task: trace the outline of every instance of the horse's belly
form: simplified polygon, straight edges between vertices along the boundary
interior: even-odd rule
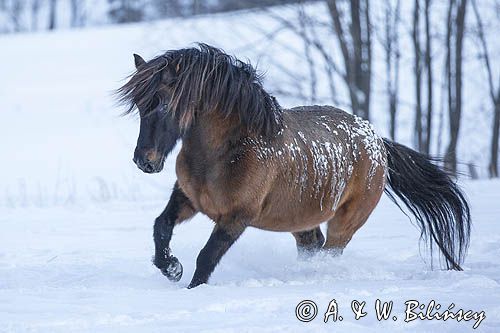
[[[255,223],[251,225],[262,230],[285,232],[295,232],[309,230],[330,219],[334,216],[335,212],[320,212],[309,215],[299,214],[301,215],[292,214],[296,212],[290,212],[290,214],[284,214],[286,215],[264,217],[260,219]]]
[[[253,221],[252,226],[264,230],[275,231],[294,232],[298,231],[309,230],[330,219],[335,215],[335,211],[328,207],[326,201],[324,207],[321,207],[320,201],[315,198],[311,198],[308,200],[299,200],[292,195],[289,191],[286,195],[280,194],[281,200],[274,198],[268,201],[269,204],[264,207],[258,217]]]

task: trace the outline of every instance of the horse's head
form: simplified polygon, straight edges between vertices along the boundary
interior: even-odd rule
[[[171,50],[147,62],[138,55],[134,55],[137,70],[128,82],[117,91],[121,100],[129,106],[127,113],[138,109],[141,120],[139,137],[133,160],[141,170],[148,173],[161,171],[166,156],[174,147],[177,140],[182,136],[189,135],[191,129],[198,124],[205,125],[205,119],[231,119],[232,123],[228,126],[240,127],[245,131],[257,135],[274,135],[281,126],[281,108],[275,99],[264,90],[260,81],[260,77],[252,66],[233,57],[220,50],[205,44],[199,44],[197,48]]]
[[[140,170],[146,173],[156,173],[162,170],[166,156],[171,152],[180,136],[180,132],[178,122],[175,117],[168,109],[168,103],[171,93],[168,87],[168,73],[160,69],[162,65],[156,58],[156,63],[146,63],[143,58],[138,55],[134,55],[135,64],[137,71],[127,84],[119,90],[123,100],[130,103],[130,107],[129,112],[136,107],[140,116],[140,129],[134,154],[133,160]]]
[[[139,110],[140,118],[140,128],[134,155],[133,160],[139,169],[146,173],[156,173],[162,170],[166,156],[171,152],[179,138],[179,128],[177,123],[172,116],[166,113],[163,106],[156,101],[149,110]]]

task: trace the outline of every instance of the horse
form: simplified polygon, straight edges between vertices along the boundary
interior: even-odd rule
[[[212,233],[197,258],[195,271],[188,288],[205,284],[221,258],[248,227],[271,231],[290,232],[295,239],[299,258],[307,258],[322,250],[339,256],[359,228],[364,225],[385,191],[399,207],[401,201],[413,216],[431,250],[437,246],[446,269],[460,270],[469,245],[471,218],[468,203],[452,176],[430,158],[407,147],[378,136],[369,122],[332,106],[303,106],[285,109],[264,89],[261,76],[252,65],[207,44],[199,44],[193,47],[167,51],[149,61],[134,53],[135,71],[117,92],[119,100],[126,105],[125,115],[136,111],[140,116],[140,130],[133,159],[138,168],[147,174],[161,172],[166,157],[180,139],[182,144],[176,160],[176,181],[166,208],[155,220],[153,234],[155,249],[153,263],[170,281],[179,281],[183,271],[181,263],[171,252],[170,243],[174,226],[202,212],[215,222]],[[320,227],[325,221],[327,225],[325,240]]]

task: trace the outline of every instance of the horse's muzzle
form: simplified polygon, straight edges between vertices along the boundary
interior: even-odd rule
[[[144,160],[134,157],[133,160],[134,162],[140,170],[144,172],[149,174],[153,173],[157,173],[161,171],[163,169],[164,163],[164,159],[160,159],[160,160],[156,162],[154,161]]]

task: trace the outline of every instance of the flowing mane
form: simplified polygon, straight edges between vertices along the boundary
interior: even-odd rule
[[[181,130],[187,130],[195,120],[198,112],[219,112],[226,116],[237,114],[241,124],[256,134],[267,136],[276,132],[281,126],[281,116],[282,110],[276,99],[265,91],[262,85],[262,76],[257,73],[250,63],[241,61],[221,50],[205,44],[198,44],[198,47],[167,51],[166,53],[153,59],[139,67],[132,75],[129,81],[117,91],[120,101],[128,106],[126,113],[134,112],[138,108],[149,111],[160,105],[165,106],[174,116],[178,117]]]

